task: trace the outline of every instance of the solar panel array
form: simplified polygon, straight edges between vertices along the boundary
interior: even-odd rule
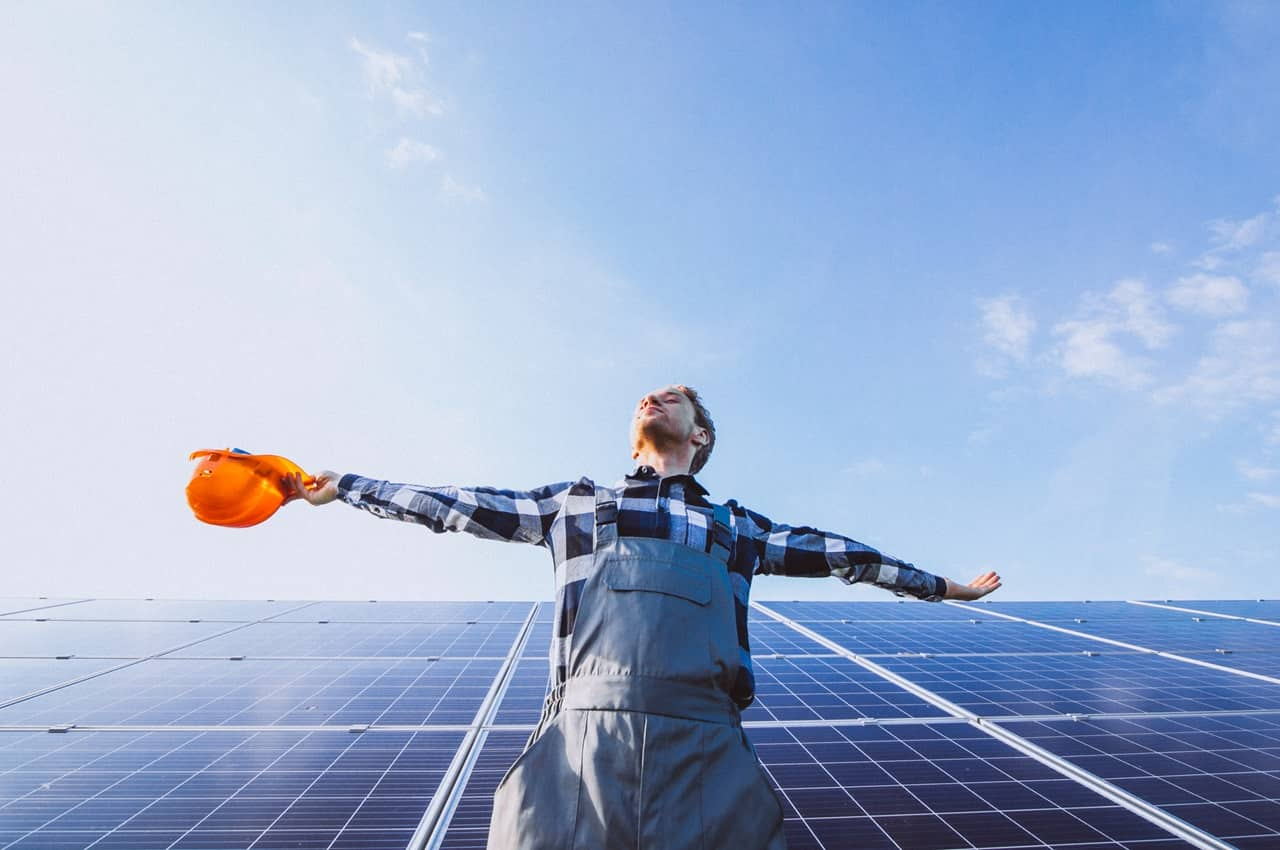
[[[527,742],[546,695],[552,611],[549,602],[327,602],[28,599],[0,598],[0,848],[255,848],[359,848],[484,848],[494,788]],[[756,604],[749,615],[759,694],[742,719],[784,808],[791,850],[950,850],[1280,848],[1280,601],[1002,603],[802,602]]]

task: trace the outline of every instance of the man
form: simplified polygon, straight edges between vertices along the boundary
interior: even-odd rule
[[[940,578],[840,535],[778,524],[733,502],[716,505],[695,478],[713,450],[716,428],[695,390],[672,384],[643,396],[636,407],[631,432],[635,470],[615,486],[598,485],[587,478],[522,492],[486,488],[420,487],[323,471],[308,490],[297,476],[292,482],[314,506],[338,499],[382,517],[424,524],[436,532],[465,531],[486,538],[547,546],[555,562],[556,610],[551,651],[552,687],[535,734],[495,792],[489,850],[566,850],[784,849],[781,808],[740,725],[740,710],[753,702],[754,688],[747,629],[748,592],[753,573],[838,577],[847,582],[868,582],[920,599],[978,599],[1001,586],[998,575],[988,571],[967,585]]]

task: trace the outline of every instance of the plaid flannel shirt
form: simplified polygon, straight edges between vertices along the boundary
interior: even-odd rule
[[[482,487],[422,486],[386,482],[349,474],[339,479],[339,498],[379,517],[421,524],[436,532],[464,531],[486,539],[534,544],[550,549],[555,569],[555,611],[550,659],[554,690],[565,681],[570,645],[583,587],[594,566],[594,515],[598,485],[588,478],[521,491]],[[846,583],[869,582],[899,594],[935,601],[945,594],[945,580],[846,537],[811,528],[780,525],[729,500],[734,538],[728,570],[735,597],[741,667],[732,697],[741,708],[751,704],[754,694],[747,616],[750,585],[754,574],[814,577],[836,576]],[[659,476],[652,468],[643,465],[608,490],[618,504],[618,535],[667,539],[709,553],[711,545],[712,509],[705,489],[690,475]]]

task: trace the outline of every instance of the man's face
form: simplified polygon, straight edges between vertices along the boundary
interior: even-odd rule
[[[657,446],[682,444],[691,441],[705,440],[705,430],[698,427],[695,422],[696,412],[691,401],[680,389],[672,384],[645,394],[637,403],[632,424],[631,432],[633,448],[644,442]]]

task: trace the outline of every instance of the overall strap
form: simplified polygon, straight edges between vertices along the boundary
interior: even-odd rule
[[[613,494],[608,488],[597,486],[595,490],[596,499],[595,510],[595,536],[596,550],[612,545],[617,540],[617,524],[618,506]]]
[[[713,504],[713,511],[714,527],[711,534],[712,539],[709,553],[718,560],[728,564],[731,558],[733,545],[732,518],[730,511],[724,504]]]

